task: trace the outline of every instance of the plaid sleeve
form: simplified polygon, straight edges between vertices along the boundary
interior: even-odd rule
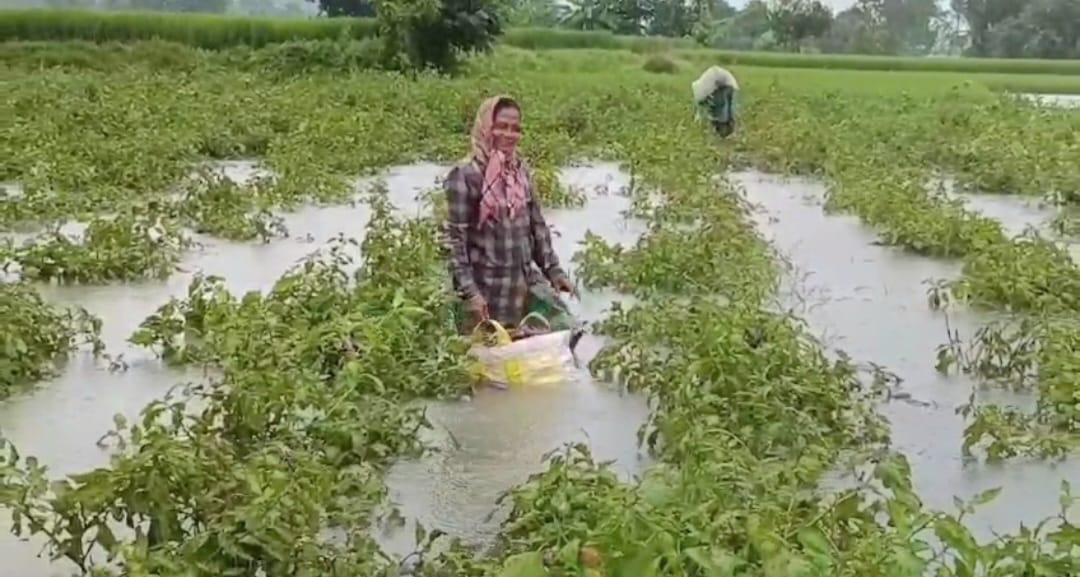
[[[551,232],[542,214],[542,209],[538,196],[535,192],[534,182],[531,171],[526,168],[529,190],[529,206],[531,226],[532,246],[532,258],[547,278],[553,280],[560,276],[564,276],[565,272],[561,268],[557,256],[553,248]]]
[[[449,174],[444,185],[447,196],[448,213],[444,226],[444,243],[450,259],[450,268],[457,288],[464,298],[471,298],[479,292],[473,277],[469,256],[468,241],[469,231],[475,209],[472,202],[465,169],[456,166]]]

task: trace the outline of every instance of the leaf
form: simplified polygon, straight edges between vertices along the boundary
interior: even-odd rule
[[[580,540],[574,539],[570,541],[559,550],[558,557],[561,562],[566,565],[572,565],[578,562],[580,547]]]
[[[640,485],[640,490],[642,495],[642,499],[649,505],[653,507],[660,507],[671,501],[674,498],[676,491],[670,484],[661,471],[655,471],[645,476]]]
[[[964,559],[972,559],[976,557],[978,552],[978,547],[967,528],[962,525],[954,519],[949,517],[941,517],[934,526],[935,533],[942,541],[953,549]]]
[[[544,566],[542,553],[538,552],[526,552],[508,557],[497,577],[546,577],[546,571]]]
[[[703,547],[693,547],[683,550],[684,555],[700,568],[705,577],[734,577],[735,571],[741,563],[740,559],[729,553],[715,548],[707,550]]]
[[[420,521],[416,521],[414,527],[414,544],[416,547],[420,547],[424,544],[427,534],[425,529]]]
[[[809,551],[821,556],[831,557],[832,552],[832,548],[826,537],[820,530],[815,527],[805,527],[799,531],[797,537],[800,544]]]
[[[970,505],[975,506],[979,506],[990,502],[997,498],[1003,488],[999,487],[995,487],[978,494],[970,501]]]
[[[628,576],[641,577],[655,577],[657,574],[658,559],[651,546],[639,546],[636,553],[631,557],[622,559],[616,566],[615,570],[611,573],[616,577]]]
[[[926,562],[908,549],[900,546],[895,546],[892,550],[888,564],[889,577],[909,577],[925,574]]]
[[[97,543],[104,548],[111,558],[114,553],[117,543],[117,539],[107,524],[103,522],[104,523],[99,524],[96,536]]]

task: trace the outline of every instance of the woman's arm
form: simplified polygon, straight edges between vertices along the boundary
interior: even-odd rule
[[[450,257],[450,267],[455,283],[463,298],[470,299],[478,294],[478,289],[473,276],[469,255],[468,242],[469,230],[476,208],[472,202],[465,170],[461,167],[456,167],[449,174],[444,185],[447,196],[448,212],[445,224],[445,245]]]
[[[553,248],[551,232],[542,214],[542,208],[536,193],[531,171],[527,171],[529,191],[529,208],[531,225],[532,247],[532,256],[534,261],[547,278],[552,281],[561,276],[565,276],[565,272],[561,268],[556,254]]]

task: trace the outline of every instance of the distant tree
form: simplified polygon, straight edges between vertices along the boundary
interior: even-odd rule
[[[693,13],[696,17],[704,19],[715,20],[729,18],[735,16],[739,11],[725,0],[692,0]]]
[[[991,31],[997,26],[1012,18],[1018,17],[1029,0],[951,0],[952,10],[963,17],[967,24],[972,53],[976,55],[988,55],[990,48],[990,41]],[[1065,0],[1074,2],[1077,0]]]
[[[606,0],[611,3],[609,10],[615,17],[615,32],[630,35],[640,35],[646,31],[648,23],[653,19],[656,12],[656,0]]]
[[[940,54],[961,55],[967,46],[968,36],[963,26],[963,18],[950,9],[940,10],[939,15],[934,20],[931,26],[935,33],[935,45],[932,52]]]
[[[1080,57],[1080,0],[1031,0],[1017,16],[1008,18],[994,26],[986,36],[984,50],[987,55],[1001,57],[1068,58]]]
[[[376,14],[379,38],[383,45],[385,63],[391,67],[420,69],[431,68],[443,71],[452,70],[461,54],[489,50],[502,31],[502,23],[498,14],[496,0],[376,0]]]
[[[605,0],[568,0],[568,8],[560,19],[559,24],[563,27],[578,30],[614,30],[618,28],[617,22],[619,15],[614,12],[611,5]]]
[[[306,0],[318,5],[320,12],[331,17],[340,17],[344,16],[357,17],[375,17],[375,3],[371,0]]]
[[[859,0],[867,12],[875,15],[875,20],[884,28],[883,35],[891,52],[925,53],[933,46],[935,38],[933,23],[941,11],[935,0]]]
[[[719,19],[712,27],[711,33],[705,44],[715,47],[727,49],[748,50],[762,47],[764,37],[770,33],[769,9],[767,4],[762,0],[750,0],[742,11],[735,12],[728,17]]]
[[[822,51],[834,53],[848,53],[879,54],[888,53],[883,36],[887,31],[883,30],[871,15],[867,14],[858,3],[852,7],[837,14],[828,32],[821,41]]]
[[[818,0],[773,0],[768,9],[768,20],[770,28],[779,44],[788,49],[797,50],[804,40],[810,38],[820,38],[828,31],[832,23],[832,14],[829,8]]]
[[[849,11],[844,11],[844,33],[851,33],[852,48],[858,52],[898,54],[903,53],[923,54],[933,49],[936,38],[934,23],[940,12],[935,0],[858,0]]]
[[[655,3],[652,16],[647,27],[648,34],[673,37],[683,37],[690,34],[695,23],[701,16],[695,13],[696,6],[684,0],[663,0]]]
[[[568,9],[565,5],[558,5],[552,0],[509,0],[505,8],[506,20],[507,25],[512,26],[541,27],[553,27],[559,24],[560,19]]]

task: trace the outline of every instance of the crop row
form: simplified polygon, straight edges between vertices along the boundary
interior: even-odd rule
[[[971,413],[964,450],[986,440],[991,458],[1002,458],[1024,452],[1059,455],[1078,446],[1080,427],[1080,327],[1075,320],[1080,308],[1080,268],[1061,244],[1034,232],[1010,239],[997,221],[970,211],[940,183],[951,175],[961,187],[984,193],[1043,193],[1051,201],[1073,203],[1080,192],[1080,169],[1072,159],[1080,155],[1076,119],[1065,112],[1052,113],[1000,99],[953,102],[955,95],[916,104],[908,97],[863,107],[864,115],[852,118],[847,111],[856,104],[812,97],[800,102],[778,95],[761,130],[748,136],[750,155],[759,142],[786,155],[776,158],[795,170],[821,173],[830,181],[828,208],[854,213],[880,233],[883,242],[923,255],[963,259],[962,276],[933,286],[928,298],[932,307],[945,308],[954,302],[1015,313],[1030,320],[1021,324],[1002,323],[973,336],[968,348],[952,342],[941,350],[940,369],[958,368],[989,379],[1025,385],[1035,382],[1041,397],[1034,415],[997,407],[979,407]],[[962,138],[968,130],[975,138]]]
[[[642,302],[616,311],[598,329],[612,341],[590,367],[652,397],[655,409],[640,436],[659,461],[640,482],[623,483],[579,445],[555,456],[546,470],[515,490],[498,554],[484,557],[458,546],[425,562],[421,575],[672,575],[794,575],[825,577],[998,574],[1019,577],[1032,568],[1051,574],[1076,573],[1075,530],[1067,521],[979,545],[957,516],[927,510],[914,492],[906,460],[888,451],[888,428],[873,410],[874,393],[854,365],[829,358],[797,319],[774,312],[767,303],[779,280],[771,249],[754,231],[736,194],[714,180],[716,169],[737,162],[686,113],[685,82],[621,69],[595,75],[510,72],[497,62],[473,78],[408,80],[386,75],[278,77],[207,69],[184,75],[119,69],[110,73],[49,70],[14,77],[0,113],[18,120],[0,134],[3,180],[22,183],[22,194],[5,201],[2,224],[96,218],[146,227],[146,237],[116,233],[116,245],[167,254],[171,227],[200,225],[221,236],[250,237],[252,214],[285,210],[305,200],[341,200],[352,176],[417,159],[446,160],[460,157],[476,102],[495,90],[516,94],[525,107],[525,152],[542,173],[578,157],[620,160],[635,175],[635,208],[650,226],[637,246],[616,248],[593,239],[579,258],[582,279],[631,290]],[[54,552],[89,571],[102,548],[124,562],[125,575],[391,575],[398,569],[379,556],[366,530],[385,494],[381,474],[394,458],[417,451],[424,415],[410,400],[459,394],[468,387],[463,346],[440,318],[447,299],[432,219],[397,219],[376,190],[359,274],[345,273],[357,246],[348,242],[285,275],[268,295],[231,296],[217,279],[197,278],[186,297],[166,303],[131,337],[172,363],[209,365],[221,376],[149,406],[136,422],[119,421],[112,439],[126,449],[106,467],[48,485],[40,465],[12,454],[0,462],[0,498],[27,530],[47,537]],[[819,109],[804,110],[805,93],[760,87],[746,90],[759,111],[748,115],[742,145],[765,165],[770,147],[788,145],[805,166],[854,146],[829,148],[838,134]],[[259,155],[280,176],[275,183],[237,189],[184,178],[199,160]],[[824,491],[825,475],[848,463],[873,470],[848,489]],[[329,545],[321,535],[329,526],[344,537]],[[848,114],[862,116],[868,105],[851,100]],[[900,134],[885,133],[885,146],[901,144]]]
[[[192,14],[94,12],[67,10],[6,10],[0,24],[0,41],[55,41],[126,42],[157,39],[184,43],[195,47],[215,50],[243,45],[253,47],[296,40],[336,40],[342,38],[362,39],[374,34],[374,21],[363,19],[281,19]],[[532,50],[563,49],[629,50],[637,52],[675,52],[679,57],[690,61],[768,67],[867,70],[892,70],[982,73],[1070,75],[1080,73],[1080,60],[1048,60],[886,57],[842,54],[812,55],[806,54],[723,51],[695,47],[691,41],[683,39],[618,36],[607,32],[525,28],[508,30],[501,40],[506,45]]]

